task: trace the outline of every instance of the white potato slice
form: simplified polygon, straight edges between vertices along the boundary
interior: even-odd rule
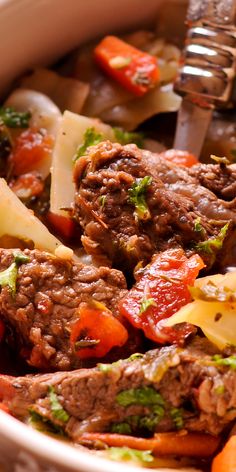
[[[228,345],[236,346],[236,302],[226,301],[228,302],[216,301],[208,301],[197,299],[183,307],[165,322],[165,326],[173,326],[178,323],[187,322],[191,323],[201,328],[206,337],[220,349],[224,349]],[[207,283],[211,283],[218,287],[223,289],[225,288],[236,293],[236,272],[232,272],[224,275],[217,274],[213,276],[209,276],[196,280],[195,286],[202,289]]]
[[[50,206],[50,210],[54,213],[66,216],[68,213],[61,208],[70,208],[74,199],[75,187],[73,181],[73,158],[79,146],[83,143],[84,135],[87,129],[93,127],[96,131],[101,133],[108,139],[114,141],[114,133],[112,129],[109,125],[106,125],[98,120],[75,114],[65,110],[57,136],[53,154],[51,173],[51,183]]]
[[[32,211],[26,208],[24,205],[11,190],[4,179],[0,179],[0,236],[9,235],[20,239],[33,241],[35,248],[47,251],[54,254],[55,252],[62,244],[55,236],[53,236],[39,219],[33,215]]]

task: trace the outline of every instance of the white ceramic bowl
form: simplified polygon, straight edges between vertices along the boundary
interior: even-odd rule
[[[174,17],[173,30],[178,31],[178,25],[182,30],[184,9],[186,4],[185,0],[64,0],[0,0],[0,39],[1,49],[0,94],[6,92],[15,77],[31,66],[51,63],[77,45],[99,35],[135,27],[155,21],[162,7],[162,16],[167,18]],[[82,452],[74,447],[65,444],[33,430],[1,411],[0,412],[0,470],[7,472],[109,472],[120,472],[121,468],[127,472],[137,471],[136,467],[109,461],[88,452]],[[165,30],[165,21],[160,23],[160,30]]]

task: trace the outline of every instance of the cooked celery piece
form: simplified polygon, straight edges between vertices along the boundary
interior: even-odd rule
[[[56,237],[52,235],[39,219],[34,216],[30,210],[26,208],[22,202],[18,198],[11,190],[4,179],[0,179],[0,237],[6,235],[13,236],[26,241],[33,240],[35,248],[53,253],[61,244],[61,243]]]
[[[74,164],[73,159],[78,149],[84,142],[84,135],[87,129],[94,128],[96,132],[104,135],[104,138],[113,141],[115,140],[114,131],[109,125],[106,125],[98,120],[79,115],[68,111],[65,111],[63,115],[60,127],[57,136],[53,154],[51,173],[51,183],[50,206],[50,210],[54,213],[67,216],[67,212],[65,209],[70,208],[74,199],[75,187],[73,181],[73,172]]]

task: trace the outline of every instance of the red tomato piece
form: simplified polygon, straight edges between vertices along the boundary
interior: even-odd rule
[[[65,216],[55,214],[55,213],[49,211],[47,214],[47,220],[49,224],[53,226],[55,230],[65,238],[68,239],[72,238],[75,232],[75,230],[76,226],[74,221],[70,218]]]
[[[128,338],[128,334],[126,329],[112,314],[104,305],[98,302],[92,300],[91,304],[83,303],[82,302],[78,310],[79,319],[75,323],[71,332],[71,336],[70,338],[72,346],[76,349],[78,357],[82,359],[93,357],[103,357],[115,346],[123,346],[126,342]]]
[[[185,325],[182,330],[178,330],[163,327],[161,321],[169,317],[179,310],[184,305],[191,301],[191,296],[187,287],[193,284],[200,270],[205,265],[199,255],[194,255],[188,259],[181,248],[167,250],[155,256],[150,264],[145,269],[143,274],[125,298],[120,301],[119,306],[120,313],[129,320],[132,325],[143,330],[147,338],[159,343],[172,342],[181,342],[186,335],[192,330],[191,326]]]
[[[32,197],[36,197],[38,196],[43,192],[44,188],[44,182],[43,182],[41,177],[32,173],[28,173],[26,174],[20,175],[20,176],[10,182],[9,185],[12,190],[20,199],[25,200]]]
[[[132,46],[129,44],[114,36],[107,36],[97,45],[94,51],[95,60],[102,69],[125,88],[136,95],[141,96],[148,92],[152,88],[156,85],[159,79],[159,71],[157,63],[157,58]]]
[[[199,163],[199,162],[195,156],[187,151],[178,150],[174,149],[170,149],[168,150],[163,152],[158,155],[163,158],[168,161],[169,161],[178,166],[191,167],[194,165]]]
[[[46,160],[50,159],[52,151],[54,140],[52,136],[41,132],[32,128],[30,128],[21,133],[16,140],[14,147],[9,157],[9,164],[12,169],[12,174],[17,176],[40,169],[40,165]]]

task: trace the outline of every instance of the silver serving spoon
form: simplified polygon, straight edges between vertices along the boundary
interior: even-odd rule
[[[178,114],[177,126],[174,144],[174,149],[187,150],[199,157],[214,108],[224,106],[229,101],[236,69],[236,0],[190,0],[187,16],[188,29],[185,47],[183,53],[183,64],[175,84],[175,91],[183,96],[182,104]]]

